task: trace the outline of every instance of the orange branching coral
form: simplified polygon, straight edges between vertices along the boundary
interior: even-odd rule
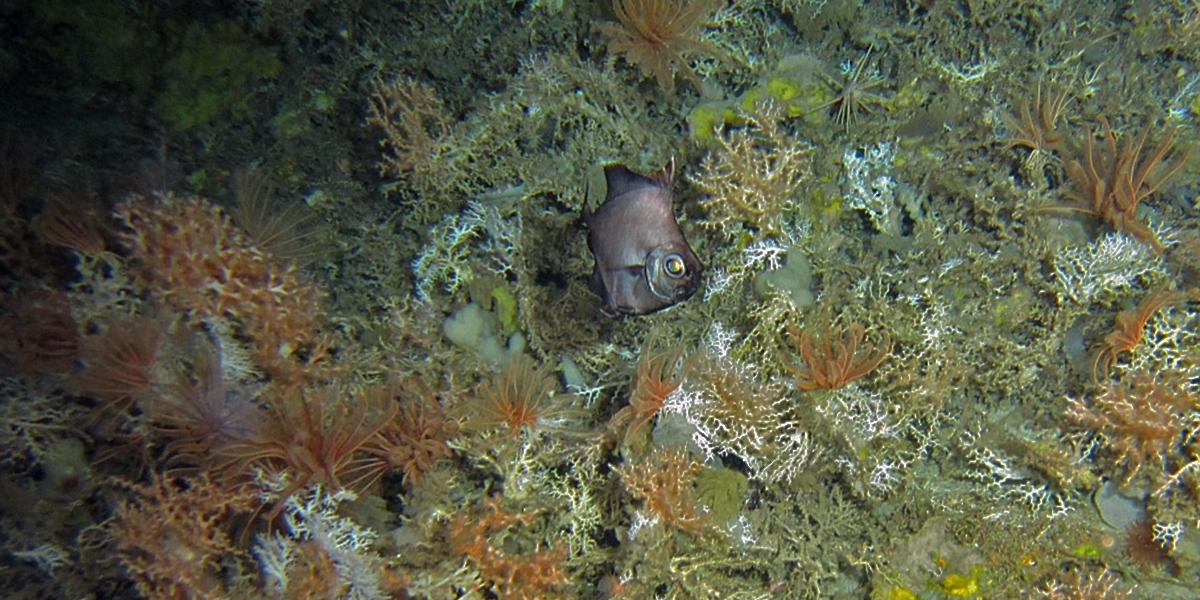
[[[1105,336],[1103,345],[1096,355],[1093,364],[1093,379],[1098,382],[1102,378],[1106,377],[1118,354],[1132,350],[1140,342],[1145,325],[1153,315],[1163,308],[1179,302],[1185,298],[1183,294],[1161,287],[1152,290],[1146,295],[1135,309],[1121,312],[1116,316],[1113,330]]]
[[[547,600],[570,597],[568,575],[562,563],[566,556],[566,548],[547,548],[538,535],[529,532],[535,523],[536,512],[510,512],[501,506],[501,499],[497,496],[485,500],[481,508],[461,512],[449,525],[449,541],[452,549],[463,556],[478,572],[486,588],[500,600]]]
[[[467,424],[471,430],[500,430],[510,437],[554,427],[555,423],[573,412],[564,407],[565,399],[554,394],[555,380],[550,371],[549,365],[538,368],[532,358],[522,355],[513,358],[500,374],[484,382],[479,388]]]
[[[1068,398],[1069,407],[1065,415],[1079,425],[1098,434],[1112,464],[1121,472],[1123,482],[1128,484],[1144,467],[1165,469],[1174,461],[1183,459],[1181,448],[1185,441],[1200,433],[1200,424],[1189,418],[1189,414],[1200,408],[1200,399],[1188,389],[1189,383],[1183,375],[1166,372],[1155,374],[1134,372],[1122,381],[1106,384],[1099,395],[1087,401]]]
[[[608,47],[611,52],[623,54],[628,62],[639,67],[643,76],[654,76],[661,87],[669,94],[675,93],[675,71],[680,72],[699,90],[703,84],[686,62],[685,55],[700,52],[723,57],[724,53],[711,43],[700,39],[703,27],[710,16],[723,2],[719,0],[613,0],[612,6],[619,23],[605,23],[600,27],[609,40]]]
[[[117,543],[117,554],[143,597],[164,600],[237,598],[251,592],[247,589],[234,589],[235,584],[228,580],[227,562],[237,552],[227,531],[231,515],[249,510],[254,500],[252,494],[232,492],[204,478],[175,480],[157,477],[148,484],[128,487],[129,497],[117,508],[115,520],[109,528]]]
[[[632,392],[629,405],[617,412],[610,421],[610,427],[621,432],[623,446],[640,448],[644,441],[638,437],[663,406],[667,397],[681,386],[682,380],[678,370],[683,354],[677,349],[658,350],[652,338],[646,342],[641,351],[636,374],[631,384]]]
[[[385,133],[379,145],[391,151],[384,154],[379,166],[381,174],[394,177],[423,176],[434,168],[441,155],[448,151],[451,133],[449,120],[442,102],[430,87],[409,78],[398,78],[390,83],[376,77],[372,84],[372,91],[369,99],[367,123],[380,127]]]
[[[738,230],[734,226],[740,223],[765,235],[780,234],[784,212],[793,207],[797,188],[810,171],[809,162],[810,145],[790,135],[781,124],[784,116],[778,103],[770,100],[757,102],[754,110],[745,114],[746,126],[715,136],[718,146],[706,155],[697,174],[690,179],[709,196],[699,203],[709,212],[709,219],[700,223],[707,228],[719,229],[729,237],[736,236]]]
[[[398,411],[365,446],[366,451],[383,459],[390,468],[398,470],[403,474],[402,484],[413,484],[439,460],[451,456],[451,451],[448,442],[459,430],[458,421],[448,417],[437,398],[419,378],[412,376],[401,382],[395,395],[398,403]]]
[[[658,447],[642,460],[619,470],[626,489],[636,498],[643,502],[643,508],[651,519],[655,519],[667,526],[695,534],[711,532],[712,524],[707,513],[695,499],[695,480],[703,465],[685,450],[677,447]]]
[[[147,286],[173,307],[203,316],[216,316],[232,319],[252,342],[251,349],[257,365],[277,383],[294,384],[321,378],[329,343],[320,326],[324,316],[320,306],[321,293],[315,286],[302,282],[294,265],[282,266],[252,244],[247,235],[234,227],[221,209],[200,198],[169,195],[154,200],[137,196],[120,203],[114,213],[126,229],[122,237],[137,272]]]
[[[374,390],[351,394],[343,386],[329,385],[320,387],[303,388],[268,399],[267,409],[260,412],[255,428],[244,436],[220,448],[218,452],[223,459],[221,466],[235,478],[245,479],[258,469],[281,477],[288,485],[280,492],[277,506],[298,490],[320,483],[330,489],[346,489],[361,491],[373,484],[386,469],[386,462],[365,452],[365,446],[395,415],[396,406],[387,394]]]
[[[800,364],[785,365],[796,377],[797,388],[804,391],[822,388],[835,389],[874,370],[891,351],[890,337],[885,336],[881,344],[864,343],[865,331],[861,325],[853,324],[844,330],[839,326],[826,331],[823,337],[819,339],[793,325],[788,327],[791,343],[801,360]]]
[[[1135,141],[1127,140],[1119,149],[1116,137],[1107,119],[1101,116],[1100,120],[1104,130],[1103,146],[1095,148],[1094,137],[1089,128],[1086,133],[1082,158],[1076,159],[1064,152],[1064,162],[1067,174],[1076,190],[1067,194],[1069,203],[1060,205],[1056,208],[1093,214],[1118,231],[1125,231],[1158,247],[1158,242],[1150,228],[1136,218],[1137,207],[1183,167],[1187,158],[1186,153],[1181,153],[1170,163],[1160,167],[1168,154],[1172,153],[1175,130],[1170,130],[1155,148],[1143,157],[1143,151],[1149,131],[1148,126]]]

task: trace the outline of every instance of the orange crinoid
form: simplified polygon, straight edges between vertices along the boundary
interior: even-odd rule
[[[1144,154],[1149,128],[1144,129],[1134,142],[1128,139],[1120,146],[1108,121],[1102,115],[1099,119],[1104,129],[1103,142],[1098,148],[1090,129],[1086,131],[1082,156],[1077,158],[1064,154],[1064,165],[1075,190],[1067,195],[1069,202],[1056,208],[1093,214],[1118,231],[1127,232],[1159,248],[1158,241],[1149,226],[1137,220],[1135,213],[1139,204],[1150,196],[1183,167],[1188,153],[1173,151],[1175,130],[1170,129],[1156,147]],[[1166,161],[1168,155],[1174,155],[1170,161]]]
[[[891,339],[886,337],[879,345],[864,342],[865,330],[861,325],[853,324],[844,330],[839,326],[825,332],[824,337],[819,339],[793,326],[789,327],[789,337],[802,362],[786,367],[795,374],[797,388],[806,391],[822,388],[835,389],[874,370],[891,351]]]
[[[687,64],[684,55],[699,51],[722,57],[723,53],[714,45],[698,38],[710,14],[722,4],[724,0],[612,0],[613,11],[619,22],[601,24],[601,30],[609,38],[608,47],[611,52],[624,54],[628,62],[639,67],[643,76],[653,75],[661,87],[670,95],[675,89],[674,75],[676,70],[686,76],[698,90],[701,86],[700,80]]]

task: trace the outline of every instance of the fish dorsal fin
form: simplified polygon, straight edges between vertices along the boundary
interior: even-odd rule
[[[633,172],[623,165],[619,164],[609,164],[604,169],[607,187],[605,201],[618,197],[649,187],[655,187],[656,183],[648,178]]]
[[[672,156],[669,160],[666,165],[651,177],[653,181],[664,187],[670,188],[672,185],[675,167],[675,158]]]
[[[630,170],[622,164],[609,164],[604,169],[607,187],[606,194],[606,201],[651,188],[665,190],[667,194],[659,194],[639,195],[644,198],[665,199],[670,201],[674,168],[674,158],[662,169],[650,177],[643,176]]]

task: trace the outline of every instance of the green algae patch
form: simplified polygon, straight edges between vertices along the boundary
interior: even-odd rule
[[[748,478],[740,472],[726,468],[708,468],[701,471],[696,477],[696,497],[698,502],[707,507],[715,522],[722,523],[737,515],[741,510],[746,492],[748,488]]]
[[[252,114],[250,103],[259,85],[278,77],[282,64],[275,49],[261,44],[232,21],[223,21],[211,27],[193,23],[186,28],[178,50],[164,65],[165,86],[154,104],[155,113],[173,128],[182,131],[209,125],[222,118],[235,122],[245,120]]]

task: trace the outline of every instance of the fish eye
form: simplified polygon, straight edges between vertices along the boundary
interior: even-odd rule
[[[684,275],[686,271],[686,265],[681,255],[677,254],[669,254],[663,263],[665,272],[672,277],[680,277]]]

